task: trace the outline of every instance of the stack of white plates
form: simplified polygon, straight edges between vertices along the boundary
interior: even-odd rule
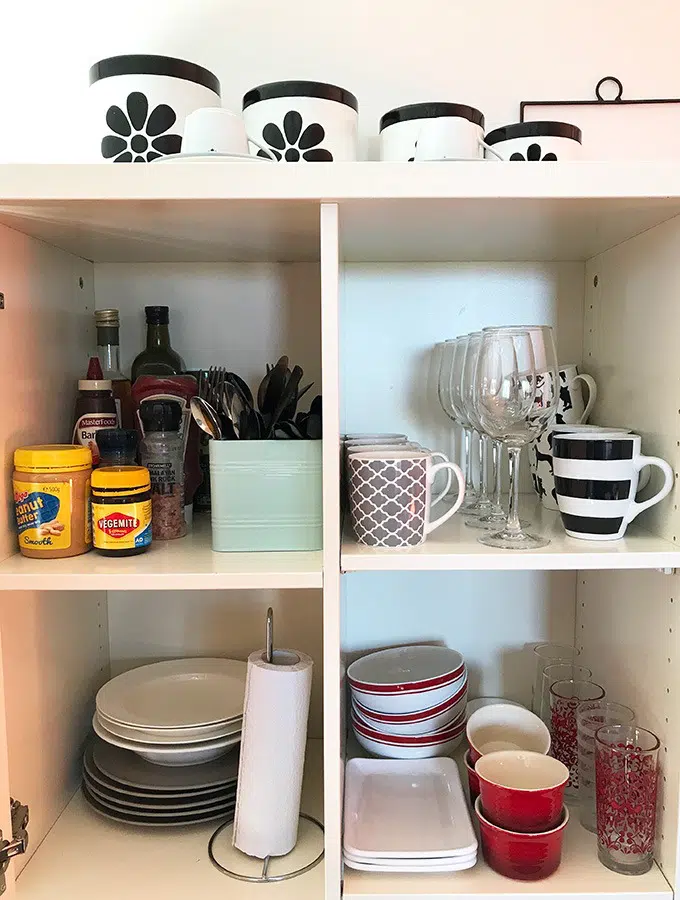
[[[456,763],[448,758],[403,760],[354,759],[347,763],[345,784],[344,859],[348,867],[370,872],[453,872],[473,867],[477,859],[477,843],[464,796]]]
[[[101,688],[97,695],[93,727],[96,734],[104,741],[119,748],[131,751],[151,763],[164,766],[187,766],[208,762],[223,755],[240,742],[241,737],[246,671],[246,662],[226,659],[179,659],[144,666],[119,675]]]
[[[201,765],[176,768],[159,767],[143,760],[135,754],[95,739],[85,754],[83,762],[83,793],[89,804],[101,815],[121,823],[154,827],[191,825],[216,819],[230,820],[234,813],[238,767],[238,752],[234,751],[227,757]]]

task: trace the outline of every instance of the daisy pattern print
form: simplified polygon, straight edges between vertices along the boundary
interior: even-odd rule
[[[150,111],[148,99],[144,93],[137,91],[128,94],[124,110],[118,105],[109,106],[106,115],[106,124],[112,133],[105,136],[101,142],[101,153],[103,158],[117,163],[128,162],[142,163],[149,162],[162,156],[180,152],[182,139],[181,135],[170,132],[176,122],[177,117],[175,111],[167,104],[159,104]]]
[[[281,127],[273,122],[266,124],[262,132],[263,139],[270,148],[278,161],[293,162],[305,161],[309,162],[318,161],[333,161],[333,156],[330,151],[321,146],[326,136],[325,129],[321,124],[314,122],[303,127],[303,118],[299,112],[292,110],[285,114]],[[264,151],[259,150],[258,156],[268,156]]]

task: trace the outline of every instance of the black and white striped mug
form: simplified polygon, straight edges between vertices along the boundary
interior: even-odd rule
[[[613,432],[553,434],[553,460],[557,501],[564,527],[568,535],[584,540],[610,541],[622,538],[629,523],[643,511],[658,503],[668,495],[673,487],[674,477],[672,467],[661,458],[641,455],[641,437],[637,435]],[[664,474],[664,485],[653,497],[641,502],[635,502],[640,470],[646,466],[657,466]]]

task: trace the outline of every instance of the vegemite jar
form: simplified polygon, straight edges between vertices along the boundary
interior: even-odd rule
[[[92,472],[92,523],[94,548],[100,553],[107,556],[126,556],[137,555],[146,551],[152,541],[150,477],[147,469],[140,466],[104,466]]]

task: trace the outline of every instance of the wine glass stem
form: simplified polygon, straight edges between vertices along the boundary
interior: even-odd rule
[[[509,446],[508,449],[510,476],[510,484],[508,516],[506,528],[507,531],[514,532],[519,534],[522,530],[519,517],[519,465],[521,448]]]
[[[481,434],[481,441],[480,470],[480,490],[479,499],[480,503],[486,503],[488,500],[488,451],[490,439],[486,434]]]
[[[502,507],[502,471],[501,467],[502,459],[502,442],[493,440],[492,445],[493,462],[495,477],[495,482],[493,499],[493,503],[496,508]]]
[[[462,429],[464,433],[465,455],[465,470],[466,490],[473,488],[472,473],[471,435],[471,430],[467,428]]]

